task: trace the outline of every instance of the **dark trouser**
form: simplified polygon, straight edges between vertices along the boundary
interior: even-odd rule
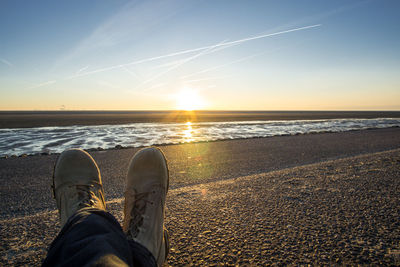
[[[136,266],[156,266],[156,262],[154,257],[145,247],[134,241],[127,239],[118,221],[108,212],[97,209],[90,208],[86,208],[79,211],[70,218],[54,241],[50,246],[47,256],[43,263],[43,266]]]

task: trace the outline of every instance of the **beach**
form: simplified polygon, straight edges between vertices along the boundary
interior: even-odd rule
[[[0,111],[0,129],[5,128],[19,128],[42,127],[60,126],[83,125],[108,125],[138,123],[152,123],[156,122],[173,123],[200,122],[254,121],[261,120],[307,120],[330,119],[357,118],[365,119],[378,118],[400,118],[400,111],[217,111],[197,110],[195,111]]]
[[[192,264],[197,265],[236,265],[294,264],[339,265],[344,264],[399,265],[400,247],[399,219],[400,215],[400,128],[383,129],[246,139],[160,146],[168,159],[170,171],[170,190],[167,199],[166,224],[171,240],[171,251],[167,260],[170,265]],[[0,236],[1,242],[0,265],[39,264],[44,259],[48,246],[60,230],[57,213],[50,189],[52,171],[57,155],[38,155],[34,156],[0,159]],[[138,148],[91,151],[101,170],[108,210],[122,222],[123,193],[124,181],[129,160]]]
[[[60,215],[70,216],[71,221],[83,212],[63,208],[95,207],[98,200],[107,206],[106,215],[122,224],[131,237],[149,249],[160,264],[164,258],[164,249],[157,248],[161,236],[154,236],[156,244],[152,247],[152,227],[168,229],[170,251],[164,266],[400,266],[400,66],[399,1],[292,1],[288,3],[284,1],[96,1],[1,1],[0,32],[2,37],[0,58],[0,266],[41,266],[53,241],[70,229],[60,227]],[[150,176],[166,169],[152,162],[154,158],[132,158],[143,148],[161,149],[167,162],[169,180],[161,186]],[[78,245],[73,253],[57,260],[68,264],[76,255],[90,258],[91,254]],[[87,153],[94,159],[101,174],[101,184],[92,164],[78,157]],[[95,232],[95,253],[108,236]],[[161,209],[165,217],[159,225],[156,211]],[[131,161],[142,166],[133,165],[127,182],[127,172]],[[163,192],[165,184],[169,186],[166,198],[156,192]],[[125,195],[133,198],[133,203],[124,203]],[[124,218],[124,206],[133,216]],[[92,225],[83,231],[90,234]],[[76,155],[70,149],[81,149]]]

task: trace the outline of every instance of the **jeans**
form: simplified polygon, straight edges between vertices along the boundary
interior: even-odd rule
[[[59,234],[50,246],[47,256],[42,266],[141,266],[157,266],[154,256],[143,246],[132,240],[128,240],[117,220],[109,213],[102,210],[91,208],[85,208],[80,210],[72,216],[69,219]]]

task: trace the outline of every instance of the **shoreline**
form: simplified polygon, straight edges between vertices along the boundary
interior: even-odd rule
[[[170,177],[170,188],[166,203],[166,226],[170,233],[171,247],[168,265],[214,265],[220,263],[247,265],[295,264],[306,265],[355,265],[360,264],[393,265],[399,262],[399,230],[397,226],[400,202],[400,128],[389,128],[358,131],[273,137],[160,146],[168,161]],[[40,265],[46,254],[49,245],[60,230],[59,217],[50,188],[53,170],[57,155],[17,157],[0,161],[0,238],[3,242],[3,249],[0,253],[0,265]],[[139,148],[127,148],[89,152],[100,168],[108,210],[121,222],[123,217],[123,195],[127,168],[131,158]]]
[[[396,129],[400,128],[399,126],[392,126],[394,127],[378,128],[370,128],[359,130],[337,131],[331,131],[311,132],[307,133],[285,134],[263,137],[233,138],[235,139],[221,139],[202,141],[183,142],[173,143],[165,143],[155,144],[149,145],[154,146],[161,147],[178,145],[193,144],[198,144],[209,143],[230,141],[239,140],[246,140],[259,139],[279,137],[294,136],[299,136],[321,134],[328,134],[341,133],[354,132],[371,131],[389,129]],[[101,147],[85,149],[84,150],[88,152],[105,151],[115,150],[130,149],[140,149],[148,146],[123,146],[118,144],[111,148],[105,148]],[[39,156],[55,155],[59,155],[61,153],[54,153],[42,152],[40,153],[35,153],[31,154],[29,153],[25,153],[18,155],[13,154],[11,155],[1,155],[0,160],[12,158],[21,158]]]
[[[313,134],[290,136],[276,136],[268,138],[262,138],[220,141],[204,143],[190,143],[179,145],[166,145],[161,147],[168,160],[170,168],[170,185],[171,189],[189,185],[197,184],[256,174],[313,163],[390,150],[400,148],[400,128],[335,133]],[[20,215],[24,215],[55,208],[50,189],[52,174],[57,155],[53,154],[42,156],[16,157],[0,160],[0,219]],[[93,151],[89,152],[96,161],[102,174],[106,197],[117,198],[122,196],[127,167],[132,156],[137,152],[140,148],[128,148],[99,151]]]

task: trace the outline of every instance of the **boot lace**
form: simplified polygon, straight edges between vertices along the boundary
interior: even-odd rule
[[[134,193],[130,192],[128,193],[133,200],[133,206],[130,213],[131,217],[129,224],[129,228],[128,233],[133,237],[137,237],[137,236],[141,230],[144,231],[141,227],[146,216],[145,213],[147,203],[153,205],[153,202],[147,199],[148,195],[151,194],[155,194],[155,190],[150,192]]]
[[[70,186],[70,188],[74,187],[75,190],[73,190],[75,193],[78,200],[78,207],[79,209],[87,207],[91,207],[95,205],[95,204],[98,200],[98,198],[94,192],[96,190],[95,185],[87,185],[81,184],[83,185],[76,185]]]

